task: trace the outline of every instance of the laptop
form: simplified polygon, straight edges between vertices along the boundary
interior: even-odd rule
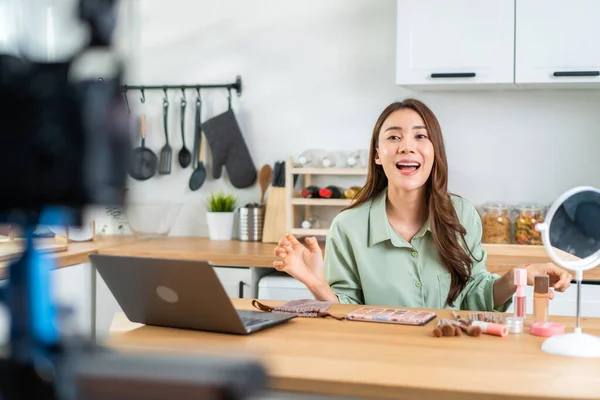
[[[235,334],[248,334],[281,324],[296,316],[288,313],[236,310],[209,261],[168,259],[92,254],[89,256],[92,265],[103,279],[130,321],[148,325]]]

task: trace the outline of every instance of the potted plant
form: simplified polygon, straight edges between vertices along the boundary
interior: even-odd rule
[[[238,200],[235,196],[218,191],[219,192],[212,193],[208,198],[208,204],[207,219],[209,234],[209,238],[212,240],[231,240],[233,236],[234,216],[235,210],[237,206]]]

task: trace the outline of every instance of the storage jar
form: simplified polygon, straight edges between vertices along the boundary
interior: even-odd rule
[[[511,241],[511,221],[509,215],[509,206],[503,203],[495,203],[489,202],[483,204],[483,214],[482,218],[483,226],[483,235],[482,240],[484,243],[505,244],[509,244]]]
[[[517,215],[515,221],[515,230],[514,234],[515,238],[515,243],[523,245],[542,245],[541,234],[535,228],[538,223],[544,222],[545,216],[545,211],[544,207],[538,204],[521,204],[516,207]]]

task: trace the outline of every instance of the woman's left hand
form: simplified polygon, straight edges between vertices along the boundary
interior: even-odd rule
[[[571,284],[573,277],[569,272],[559,267],[552,263],[544,263],[542,264],[531,264],[525,268],[527,271],[527,284],[533,287],[535,276],[538,275],[549,275],[549,283],[550,287],[559,292],[564,292]],[[554,296],[554,293],[551,289],[549,292],[549,297],[551,300]]]

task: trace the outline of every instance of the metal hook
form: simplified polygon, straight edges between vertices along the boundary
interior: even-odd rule
[[[184,88],[181,88],[182,96],[182,104],[187,104],[185,90]]]
[[[196,103],[199,104],[201,103],[201,99],[200,88],[198,87],[196,87],[197,94]]]
[[[232,107],[232,103],[231,89],[229,86],[228,91],[228,105],[230,111]]]
[[[123,94],[128,111],[129,114],[131,114],[131,111],[130,106],[128,100],[127,93],[127,89],[125,89],[125,92],[124,90]]]
[[[163,87],[164,95],[165,96],[163,101],[163,105],[166,106],[170,105],[169,104],[167,92],[167,88],[165,87]]]
[[[141,90],[141,96],[142,96],[140,100],[141,100],[141,103],[145,103],[145,94],[144,87],[143,87],[139,90]]]

